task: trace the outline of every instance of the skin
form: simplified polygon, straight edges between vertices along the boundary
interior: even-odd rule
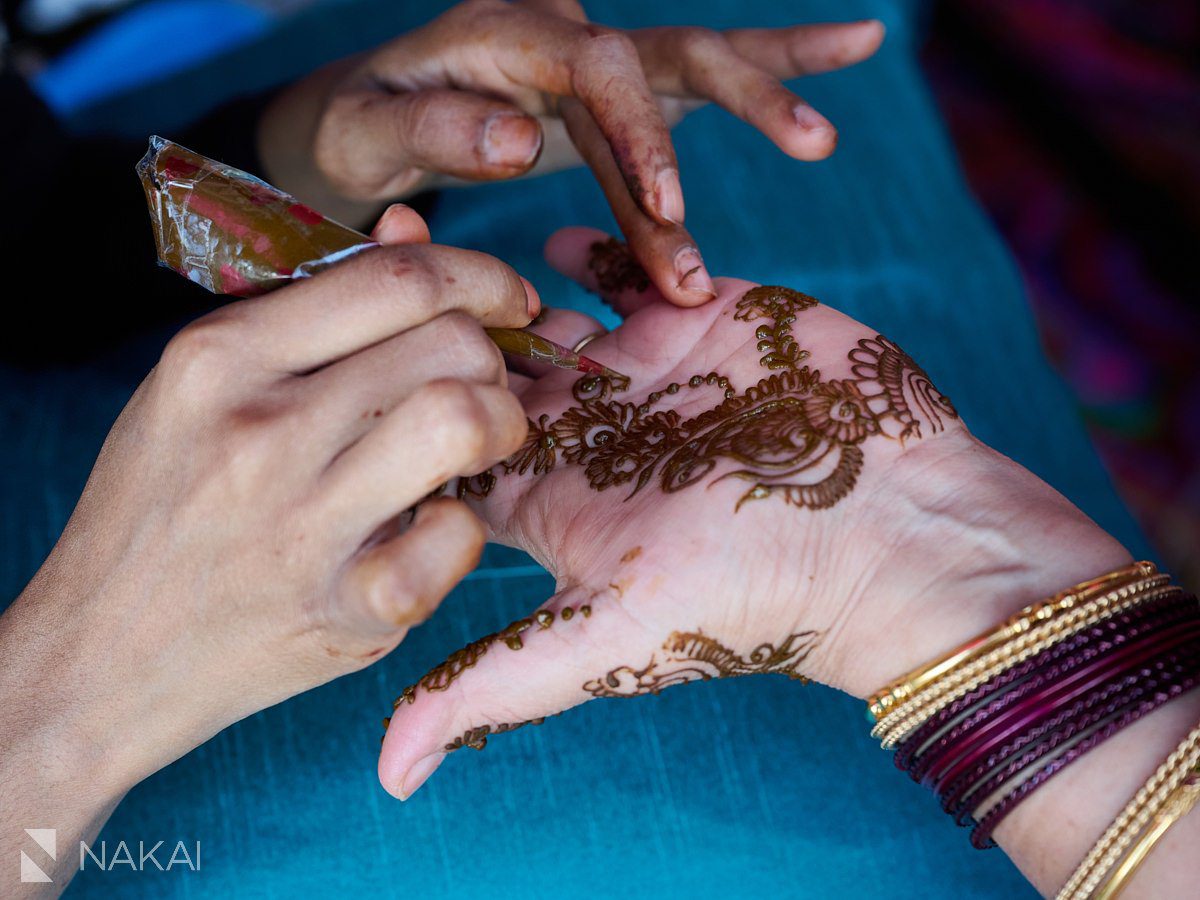
[[[67,528],[36,577],[0,618],[0,784],[0,856],[16,861],[23,826],[57,827],[60,847],[93,836],[128,788],[244,716],[378,660],[397,646],[477,562],[486,537],[482,522],[458,500],[424,502],[414,516],[403,513],[452,476],[476,472],[512,452],[525,438],[525,416],[507,384],[503,360],[481,326],[523,327],[537,310],[536,296],[508,266],[482,254],[430,245],[424,222],[401,206],[385,215],[374,235],[385,244],[316,277],[255,300],[241,301],[195,322],[177,335],[115,423]],[[30,895],[63,889],[73,871],[71,853],[60,853],[54,885],[20,885]]]
[[[724,459],[699,483],[668,492],[652,481],[641,491],[592,485],[583,466],[568,464],[503,471],[486,497],[471,501],[498,540],[526,549],[556,577],[559,590],[542,606],[558,616],[552,629],[525,631],[519,653],[495,644],[442,690],[417,690],[395,710],[382,750],[378,772],[385,788],[402,799],[410,796],[444,760],[446,748],[472,729],[549,717],[595,697],[638,694],[695,678],[769,671],[808,677],[860,697],[991,627],[1026,604],[1131,561],[1127,551],[1048,485],[975,439],[959,418],[944,416],[941,428],[899,440],[880,433],[862,442],[863,468],[851,490],[825,509],[800,506],[773,495],[743,503],[747,481],[719,477],[738,467]],[[1200,700],[1194,693],[1159,709],[1095,750],[1038,791],[1000,826],[996,838],[1040,891],[1052,894],[1129,797],[1200,716]],[[627,318],[619,329],[588,344],[588,353],[633,377],[628,403],[662,391],[662,404],[690,417],[713,406],[712,386],[667,392],[669,383],[687,385],[693,373],[719,372],[740,389],[764,376],[764,351],[754,325],[734,318],[749,282],[719,278],[717,300],[699,309],[674,308],[653,291],[628,290],[608,298]],[[877,333],[822,304],[798,313],[791,331],[825,381],[856,377],[848,352]],[[1187,897],[1199,870],[1184,848],[1200,819],[1187,818],[1141,871],[1127,896]],[[572,375],[548,371],[513,382],[532,422],[557,418],[577,402]],[[586,229],[570,229],[551,238],[546,254],[553,266],[594,289],[589,248],[608,236]],[[549,311],[537,328],[565,343],[596,330],[595,321],[566,311]],[[561,614],[586,602],[594,609],[589,618]]]
[[[267,179],[335,218],[353,225],[372,217],[382,201],[402,198],[432,187],[548,173],[584,162],[593,170],[631,247],[664,298],[691,307],[713,298],[713,286],[694,240],[684,228],[685,205],[669,127],[690,111],[712,101],[761,131],[784,152],[799,160],[823,160],[836,147],[837,129],[781,81],[849,66],[873,55],[884,37],[879,21],[717,31],[692,26],[622,31],[589,22],[575,0],[467,0],[426,25],[366,54],[332,64],[284,91],[264,114],[259,131],[259,148]]]

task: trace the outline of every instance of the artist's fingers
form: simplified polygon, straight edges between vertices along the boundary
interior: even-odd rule
[[[313,150],[320,166],[340,192],[355,199],[367,200],[401,195],[415,188],[425,172],[435,172],[470,180],[494,180],[514,177],[527,171],[535,163],[542,146],[541,129],[537,119],[509,103],[476,93],[448,88],[428,88],[393,93],[378,90],[374,85],[364,85],[361,90],[342,92],[332,98]]]
[[[324,427],[321,432],[339,447],[344,446],[371,428],[398,404],[428,382],[445,379],[506,386],[507,378],[504,357],[476,320],[461,312],[449,312],[324,368],[300,382],[306,396],[304,406],[314,422],[336,424],[342,427]]]
[[[430,243],[431,238],[427,223],[414,209],[402,203],[392,203],[383,213],[372,230],[370,237],[379,243],[388,245],[418,243]]]
[[[805,101],[781,84],[779,79],[758,65],[755,57],[741,55],[720,32],[699,28],[667,28],[656,30],[648,48],[641,48],[644,55],[677,61],[678,83],[672,87],[680,94],[708,99],[755,127],[789,155],[801,160],[817,160],[828,156],[836,145],[837,132],[831,124]]]
[[[444,759],[447,752],[463,745],[480,749],[488,736],[548,717],[605,693],[609,672],[616,686],[628,680],[623,666],[645,666],[662,644],[662,635],[652,635],[638,620],[623,613],[609,596],[591,600],[585,592],[569,592],[555,598],[532,617],[464,649],[416,685],[409,702],[399,702],[388,727],[379,762],[379,777],[385,789],[402,800],[410,796]]]
[[[304,373],[345,357],[452,310],[462,310],[486,326],[523,327],[539,309],[536,295],[528,293],[521,278],[508,266],[485,254],[437,245],[411,244],[387,246],[366,250],[320,274],[260,298],[248,300],[222,310],[222,318],[236,324],[240,353],[255,357],[267,369],[281,372]]]
[[[515,396],[497,385],[440,379],[425,385],[379,419],[377,425],[337,456],[322,475],[321,492],[332,522],[344,521],[368,533],[393,516],[411,506],[452,477],[478,474],[518,450],[527,432],[527,418]]]
[[[445,78],[446,71],[453,71],[457,88],[500,91],[534,102],[537,97],[577,97],[595,117],[602,135],[611,145],[626,190],[647,215],[658,222],[683,221],[684,207],[677,162],[667,126],[647,84],[635,46],[624,32],[531,8],[480,0],[451,9],[430,27],[395,41],[375,54],[369,64],[375,81],[398,91],[412,90],[412,72],[426,72],[431,79]],[[541,104],[546,112],[554,104]]]
[[[364,635],[392,633],[398,641],[405,631],[428,618],[448,592],[477,565],[486,540],[486,530],[482,522],[461,502],[447,498],[427,500],[418,507],[413,523],[401,534],[372,547],[355,559],[344,575],[334,611],[336,618],[352,631]]]
[[[587,21],[587,17],[581,4],[576,0],[519,0],[514,5],[562,16],[579,21]]]
[[[877,51],[885,36],[885,28],[882,22],[873,19],[855,22],[799,25],[778,29],[748,28],[725,31],[725,35],[736,51],[780,80],[830,71],[850,66],[869,58]]]
[[[661,224],[652,220],[631,200],[607,143],[587,111],[577,101],[563,100],[560,109],[565,124],[582,157],[594,173],[635,256],[665,299],[680,306],[696,306],[715,298],[715,291],[694,240],[682,226]]]
[[[662,294],[653,286],[627,246],[597,229],[581,227],[566,227],[552,234],[545,246],[545,258],[552,268],[600,296],[620,315],[627,317],[648,304],[660,301]]]

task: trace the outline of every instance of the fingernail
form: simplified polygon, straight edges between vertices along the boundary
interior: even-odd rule
[[[539,295],[533,284],[523,277],[519,276],[525,290],[527,301],[527,311],[531,320],[536,318],[541,314],[542,307]]]
[[[419,760],[410,768],[404,779],[400,792],[400,800],[407,800],[423,785],[443,761],[446,753],[434,753]]]
[[[485,122],[480,144],[480,150],[485,161],[491,165],[518,168],[526,168],[534,162],[540,152],[542,143],[542,133],[537,120],[530,116],[507,112],[499,112],[491,115]]]
[[[697,250],[693,247],[685,247],[676,254],[674,263],[678,287],[689,292],[715,297],[716,293],[711,279]]]
[[[804,131],[818,131],[823,130],[834,131],[833,125],[822,115],[809,105],[802,103],[794,107],[793,112],[794,118],[798,126]]]
[[[684,217],[684,201],[678,173],[675,169],[665,169],[657,175],[655,185],[655,205],[660,216],[664,219],[675,224],[682,224]]]

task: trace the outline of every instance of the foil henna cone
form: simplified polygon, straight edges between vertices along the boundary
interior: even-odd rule
[[[329,219],[284,192],[247,173],[223,165],[155,135],[136,169],[145,190],[160,263],[214,293],[245,297],[259,295],[311,274],[377,244],[358,232]]]
[[[378,244],[368,237],[330,219],[285,192],[248,173],[217,162],[158,136],[151,136],[147,152],[136,167],[146,196],[160,263],[214,293],[245,297],[260,295],[316,272]],[[503,351],[562,368],[608,377],[617,388],[628,384],[627,378],[596,362],[535,334],[517,329],[490,328],[487,333]]]

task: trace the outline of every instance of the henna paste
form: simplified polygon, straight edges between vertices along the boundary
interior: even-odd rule
[[[777,647],[769,643],[762,644],[743,657],[702,633],[672,633],[663,646],[664,657],[653,657],[645,667],[622,666],[584,684],[582,689],[596,697],[627,697],[659,693],[667,687],[691,681],[759,674],[778,673],[807,683],[806,678],[797,671],[820,639],[819,632],[807,631],[791,635]]]

